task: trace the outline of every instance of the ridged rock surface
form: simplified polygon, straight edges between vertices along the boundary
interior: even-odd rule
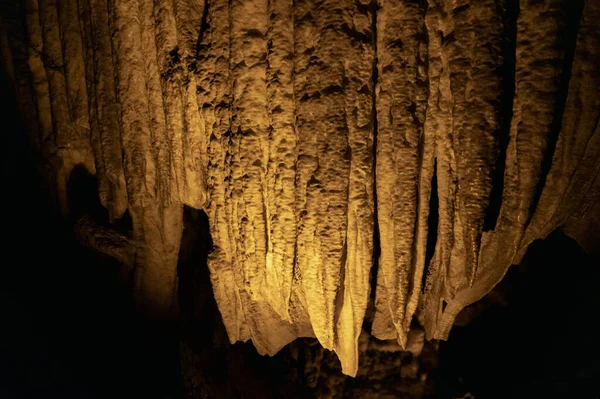
[[[72,207],[68,186],[74,168],[83,168],[97,179],[98,197],[108,216],[104,224],[85,214],[74,226],[83,243],[120,260],[130,269],[139,306],[154,317],[169,318],[177,314],[177,265],[184,205],[207,213],[214,248],[208,260],[215,297],[231,342],[251,340],[261,354],[273,354],[298,337],[316,337],[324,347],[337,353],[345,374],[356,375],[359,362],[358,342],[368,304],[375,301],[371,333],[379,339],[395,339],[405,348],[414,318],[424,327],[426,338],[446,339],[459,311],[482,297],[500,281],[511,264],[518,263],[530,243],[560,227],[591,249],[600,219],[600,39],[600,4],[592,0],[511,1],[411,0],[107,0],[26,0],[2,3],[1,46],[3,72],[13,81],[23,118],[57,204],[68,215]],[[128,218],[132,228],[118,228]]]

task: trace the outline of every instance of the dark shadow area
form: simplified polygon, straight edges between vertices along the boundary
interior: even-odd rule
[[[425,266],[423,271],[421,287],[421,292],[424,293],[426,289],[426,284],[429,272],[429,266],[434,255],[437,242],[439,219],[439,203],[437,179],[437,160],[434,160],[434,167],[431,182],[431,189],[429,202],[428,225],[426,247]]]
[[[67,187],[67,193],[69,204],[71,222],[73,223],[85,215],[89,216],[97,225],[113,229],[124,235],[130,235],[133,229],[132,220],[127,209],[122,217],[110,223],[109,213],[107,209],[102,206],[98,194],[98,184],[97,177],[89,173],[83,165],[76,165],[71,172]]]
[[[27,135],[19,121],[12,88],[0,73],[0,93],[3,105],[0,109],[0,118],[3,122],[1,147],[3,194],[0,198],[4,212],[2,225],[4,230],[1,246],[3,256],[0,281],[0,312],[2,316],[2,330],[0,344],[0,399],[32,398],[161,398],[172,398],[176,388],[171,375],[175,372],[179,384],[177,369],[177,348],[155,328],[147,328],[132,309],[127,288],[118,282],[119,264],[110,258],[104,257],[77,244],[73,238],[70,225],[63,223],[48,201],[49,196],[35,166],[39,161],[29,150]],[[73,197],[78,212],[90,211],[88,206],[99,200],[91,194],[96,182],[76,172],[75,181],[83,186]]]
[[[108,211],[102,206],[98,197],[98,191],[97,178],[89,173],[83,165],[76,165],[71,172],[67,187],[70,215],[75,221],[87,213],[96,223],[103,224],[109,219]]]
[[[487,301],[491,304],[465,327],[454,327],[447,342],[441,344],[441,366],[439,372],[438,388],[443,397],[458,397],[468,391],[478,398],[600,398],[600,388],[597,383],[600,378],[600,345],[597,338],[597,319],[600,307],[600,260],[586,254],[577,243],[559,232],[555,232],[546,239],[533,242],[520,266],[512,266],[503,282],[481,302]]]

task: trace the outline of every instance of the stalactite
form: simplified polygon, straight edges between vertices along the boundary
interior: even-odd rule
[[[39,20],[41,25],[42,41],[42,61],[48,81],[50,105],[52,116],[52,127],[54,135],[52,157],[57,166],[54,179],[57,186],[58,201],[64,213],[68,212],[68,200],[65,196],[67,182],[71,172],[76,164],[85,164],[88,170],[93,172],[95,168],[89,136],[89,127],[87,109],[79,102],[86,101],[87,95],[85,86],[81,80],[82,56],[80,49],[81,40],[76,24],[69,18],[75,18],[74,2],[66,3],[61,3],[62,24],[59,20],[58,2],[50,0],[39,0]]]
[[[431,167],[424,166],[431,162],[429,146],[425,149],[426,138],[423,131],[426,103],[425,46],[424,5],[417,2],[401,1],[381,1],[377,15],[378,91],[376,95],[378,128],[377,135],[377,200],[381,253],[377,277],[376,306],[373,334],[380,339],[398,338],[402,345],[406,345],[407,322],[413,318],[408,304],[416,301],[415,294],[420,291],[420,277],[423,261],[416,252],[420,247],[413,245],[423,233],[418,224],[427,219],[427,213],[420,213],[420,199],[428,196]]]
[[[267,244],[267,264],[272,266],[276,273],[274,289],[280,294],[279,301],[281,307],[278,312],[284,320],[291,321],[290,305],[294,275],[296,225],[295,201],[296,143],[298,139],[295,127],[295,108],[293,87],[294,25],[292,17],[293,5],[290,0],[272,0],[268,4],[267,55],[267,97],[269,125],[268,148],[269,157],[265,172],[263,184],[265,191],[265,210],[270,210],[267,216],[267,228],[270,239]]]
[[[168,186],[164,182],[168,165],[157,165],[157,146],[164,143],[164,126],[160,125],[163,120],[159,116],[163,108],[156,105],[161,93],[157,93],[156,71],[145,63],[156,63],[156,49],[144,42],[154,38],[144,34],[144,29],[151,29],[143,13],[151,13],[151,9],[137,8],[135,3],[126,3],[118,0],[108,5],[111,12],[111,29],[115,38],[115,57],[117,89],[119,105],[125,178],[129,201],[129,209],[133,222],[133,240],[137,248],[134,267],[136,296],[142,308],[158,317],[169,317],[176,307],[176,265],[182,226],[181,214],[182,208],[181,204],[169,200]]]
[[[109,210],[109,218],[113,220],[122,216],[128,207],[128,201],[122,159],[121,128],[118,122],[119,118],[115,82],[115,76],[112,45],[109,30],[109,17],[106,2],[94,1],[79,1],[79,14],[81,18],[81,28],[84,52],[86,82],[89,101],[88,105],[92,144],[94,152],[100,202]]]
[[[600,92],[598,6],[593,0],[564,1],[334,0],[109,0],[26,0],[2,21],[0,32],[3,70],[13,82],[22,114],[27,118],[32,144],[43,156],[45,173],[64,212],[68,212],[71,199],[66,186],[73,169],[82,166],[96,176],[98,197],[108,216],[102,224],[89,215],[73,215],[75,235],[87,246],[118,259],[133,276],[135,298],[143,310],[156,317],[173,318],[177,313],[177,264],[184,206],[206,211],[214,249],[207,260],[215,298],[231,342],[252,340],[259,353],[272,355],[297,337],[316,337],[323,347],[337,352],[345,374],[356,375],[359,362],[359,339],[365,318],[378,339],[394,339],[407,348],[412,327],[420,322],[427,338],[446,339],[458,312],[490,291],[533,241],[561,227],[589,247],[598,217],[600,137],[598,96]],[[114,226],[131,215],[132,229],[120,230]],[[374,297],[373,318],[365,312]]]
[[[52,113],[51,111],[48,78],[43,63],[43,46],[42,35],[39,16],[39,6],[37,0],[28,0],[26,4],[26,24],[29,41],[29,59],[28,66],[32,76],[35,96],[35,101],[39,121],[40,141],[40,146],[42,150],[46,150],[46,146],[52,143],[54,138],[52,127]]]
[[[444,301],[448,302],[459,291],[472,285],[477,275],[482,232],[492,186],[492,179],[499,150],[500,103],[498,95],[501,79],[499,72],[503,61],[501,57],[501,36],[503,25],[494,2],[479,2],[475,4],[457,4],[445,2],[432,9],[432,26],[427,25],[429,32],[438,37],[430,38],[430,45],[434,43],[433,51],[437,50],[441,61],[440,77],[438,89],[444,102],[440,104],[440,113],[433,118],[442,118],[436,139],[436,156],[438,167],[440,210],[440,232],[433,262],[431,282],[426,281],[427,288],[424,293],[423,306],[427,309],[425,323],[434,323],[442,309]],[[441,33],[436,30],[434,23],[443,29]]]
[[[600,88],[600,71],[590,66],[600,62],[600,33],[593,26],[593,20],[600,14],[600,8],[594,3],[581,4],[584,8],[575,7],[569,10],[572,15],[567,37],[569,48],[573,53],[572,58],[566,59],[563,68],[568,68],[561,78],[564,94],[564,108],[554,115],[554,125],[551,132],[556,135],[556,145],[553,154],[548,155],[552,160],[538,204],[521,242],[518,257],[522,257],[527,246],[536,238],[547,236],[558,226],[562,225],[570,215],[576,212],[580,201],[586,196],[594,197],[593,190],[591,196],[585,193],[592,189],[594,181],[589,177],[598,174],[599,140],[598,135],[600,110],[596,104],[592,93]]]
[[[463,307],[479,299],[501,280],[510,265],[519,261],[518,251],[526,229],[535,212],[539,190],[545,191],[545,185],[540,187],[539,182],[543,175],[543,160],[552,132],[555,115],[562,112],[559,106],[560,94],[560,79],[571,47],[575,46],[575,42],[568,43],[568,24],[578,24],[578,13],[566,19],[565,12],[569,9],[564,2],[532,3],[522,1],[517,18],[515,88],[510,138],[506,151],[506,165],[502,203],[495,230],[483,234],[479,260],[478,276],[471,287],[455,291],[454,295],[446,300],[447,304],[444,312],[434,310],[435,304],[423,312],[429,337],[446,338],[456,315]]]
[[[26,2],[19,3],[3,4],[3,11],[7,9],[12,12],[0,12],[0,34],[2,58],[1,64],[3,72],[12,84],[20,113],[20,117],[27,132],[32,152],[37,155],[41,153],[42,149],[40,126],[36,101],[37,97],[36,90],[36,80],[29,66],[30,57],[33,52],[29,42],[28,27],[23,23],[26,19],[31,21]],[[35,68],[36,59],[32,59]]]

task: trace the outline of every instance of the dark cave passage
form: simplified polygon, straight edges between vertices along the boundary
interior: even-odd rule
[[[442,342],[440,348],[441,365],[439,370],[438,391],[447,393],[445,397],[457,397],[469,391],[477,398],[531,398],[535,397],[554,398],[597,398],[600,392],[597,382],[600,377],[600,366],[597,360],[600,355],[600,348],[597,342],[596,316],[600,307],[600,292],[597,288],[600,283],[599,259],[588,255],[571,239],[556,231],[546,239],[536,241],[529,249],[521,264],[511,267],[505,279],[486,298],[462,311],[467,314],[471,308],[482,307],[473,311],[480,313],[464,327],[455,326],[447,342]]]

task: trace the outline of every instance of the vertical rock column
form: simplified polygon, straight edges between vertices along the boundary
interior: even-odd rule
[[[575,45],[575,36],[569,35],[569,29],[577,29],[579,14],[563,1],[554,1],[544,3],[521,1],[518,13],[516,36],[515,88],[509,141],[506,150],[504,182],[501,208],[494,230],[483,234],[475,279],[455,279],[443,289],[439,288],[433,290],[426,299],[423,317],[429,338],[446,338],[456,315],[463,307],[479,299],[499,282],[510,265],[518,261],[517,254],[525,230],[530,223],[540,200],[551,164],[546,157],[553,157],[555,140],[559,137],[555,126],[556,115],[562,115],[561,86],[568,87],[569,55]],[[470,223],[469,228],[475,228],[473,221],[467,218],[460,224]],[[436,276],[434,286],[440,286],[443,280]],[[473,212],[478,208],[466,208],[466,212]],[[453,251],[453,259],[457,259],[459,252]],[[567,18],[568,13],[574,13],[574,18]],[[471,239],[466,236],[465,244]]]
[[[209,215],[215,250],[209,261],[216,298],[232,341],[252,338],[260,353],[273,353],[298,336],[316,335],[324,346],[338,352],[347,372],[356,373],[356,345],[369,294],[373,226],[372,139],[373,51],[372,7],[348,2],[302,2],[293,7],[289,1],[257,1],[210,3],[199,49],[198,69],[199,96],[208,142],[208,161]]]
[[[43,48],[42,31],[39,14],[39,3],[35,0],[28,0],[26,4],[26,24],[30,47],[28,65],[33,80],[34,100],[37,112],[40,148],[43,151],[48,151],[47,148],[53,141],[54,136],[52,126],[52,113],[50,103],[49,87],[47,74],[44,68],[43,57]]]
[[[150,17],[152,13],[152,5],[149,1],[129,2],[117,0],[108,4],[111,11],[109,22],[112,33],[116,66],[117,96],[120,106],[121,139],[123,151],[123,163],[129,201],[129,209],[133,223],[133,238],[137,249],[134,267],[134,282],[138,302],[154,317],[170,317],[176,310],[176,265],[181,234],[182,210],[181,204],[172,200],[170,193],[169,167],[161,156],[164,146],[168,146],[156,60],[156,48],[154,44],[154,26]]]
[[[568,8],[566,13],[569,23],[565,35],[567,50],[560,82],[561,98],[564,102],[564,107],[554,114],[551,135],[555,137],[556,142],[554,152],[551,147],[545,155],[546,160],[551,162],[551,166],[545,179],[542,192],[534,213],[519,246],[518,259],[522,257],[529,244],[537,238],[547,236],[556,228],[563,225],[570,216],[583,221],[588,220],[593,223],[594,217],[592,209],[598,197],[600,146],[600,70],[596,67],[600,62],[600,32],[592,22],[599,18],[600,6],[594,1],[581,1]]]
[[[25,2],[17,3],[8,2],[0,7],[0,50],[2,55],[1,70],[12,85],[23,125],[26,129],[33,154],[39,155],[41,150],[41,139],[35,92],[35,83],[32,72],[28,66],[31,52],[27,28],[25,24],[28,6]]]
[[[336,298],[344,278],[343,271],[348,249],[346,240],[348,203],[348,192],[351,150],[349,146],[344,94],[346,71],[344,63],[345,51],[349,44],[342,30],[344,24],[348,25],[348,15],[344,7],[344,2],[308,2],[301,4],[297,3],[296,18],[298,25],[296,32],[296,70],[298,74],[295,83],[297,110],[298,145],[297,182],[297,206],[298,218],[297,265],[306,297],[308,313],[316,336],[325,348],[333,349],[335,340]]]
[[[297,336],[313,335],[308,320],[297,310],[302,308],[297,295],[292,295],[292,280],[295,256],[294,172],[296,139],[291,79],[292,75],[292,35],[291,3],[283,1],[268,3],[264,1],[234,2],[230,5],[226,2],[215,2],[210,4],[199,50],[198,69],[199,88],[198,93],[208,137],[208,187],[210,200],[208,210],[215,249],[209,260],[215,296],[231,341],[252,339],[259,352],[273,354]],[[285,33],[282,37],[273,37],[273,31]],[[297,311],[287,313],[290,306]]]
[[[378,262],[375,314],[372,334],[381,339],[398,339],[401,345],[405,346],[411,318],[419,298],[427,235],[430,187],[433,173],[433,153],[435,138],[430,132],[426,137],[424,128],[427,95],[427,55],[425,29],[425,13],[427,6],[424,2],[380,0],[377,15],[377,30],[378,84],[376,97],[378,130],[377,135],[376,173],[378,221],[381,252]]]
[[[41,133],[40,148],[49,164],[49,178],[55,187],[54,193],[63,212],[68,213],[67,183],[72,170],[76,164],[83,164],[90,173],[96,173],[89,137],[90,129],[88,119],[87,92],[83,77],[83,55],[81,49],[81,37],[77,21],[77,5],[73,1],[60,4],[60,11],[55,1],[45,0],[43,1],[28,1],[26,5],[27,19],[27,28],[31,44],[29,64],[35,84],[36,100]]]
[[[478,272],[478,262],[484,222],[492,188],[492,180],[500,146],[500,97],[502,57],[502,41],[503,23],[495,1],[473,3],[440,2],[429,6],[427,20],[430,48],[430,57],[440,57],[437,65],[430,60],[430,68],[439,68],[439,79],[436,89],[440,95],[439,109],[435,109],[432,116],[437,122],[435,150],[439,205],[439,222],[434,255],[428,267],[422,304],[424,312],[421,316],[428,333],[432,333],[437,319],[457,292],[472,286]],[[430,97],[429,107],[437,106]],[[436,74],[430,72],[430,83]]]
[[[154,2],[155,33],[157,53],[156,57],[160,81],[166,126],[166,141],[160,156],[161,162],[171,165],[164,183],[170,186],[171,199],[201,210],[206,203],[206,181],[205,177],[206,161],[206,144],[204,126],[197,103],[195,71],[196,65],[196,47],[201,28],[205,2],[177,1]]]
[[[362,330],[363,321],[370,296],[370,275],[373,262],[374,216],[375,212],[374,195],[374,135],[377,127],[374,105],[375,88],[376,6],[374,2],[345,3],[343,11],[346,17],[340,28],[348,37],[343,62],[344,125],[347,132],[347,146],[344,156],[349,162],[346,235],[342,256],[340,283],[336,297],[335,314],[335,340],[334,349],[340,359],[343,372],[353,376],[357,373],[359,361],[358,341]]]
[[[378,111],[377,194],[379,230],[382,249],[378,274],[374,334],[383,339],[396,338],[403,347],[419,302],[425,307],[425,324],[443,308],[442,302],[453,296],[456,291],[471,284],[476,275],[481,236],[490,196],[499,143],[499,93],[501,77],[497,71],[501,64],[502,21],[494,2],[463,3],[431,1],[427,4],[397,1],[381,2],[378,21],[379,92],[377,98]]]
[[[306,306],[314,333],[324,347],[335,350],[340,358],[344,372],[354,376],[357,366],[357,342],[369,294],[369,274],[372,258],[373,212],[373,166],[372,149],[374,124],[372,107],[374,50],[373,43],[373,7],[366,4],[346,2],[306,2],[296,2],[295,15],[295,71],[296,125],[298,132],[298,158],[296,171],[297,257],[296,267],[306,300]]]
[[[85,64],[85,74],[88,96],[88,104],[91,133],[91,141],[94,152],[99,198],[101,203],[109,212],[109,219],[114,220],[123,216],[128,206],[128,200],[122,161],[121,128],[119,124],[119,106],[116,95],[113,50],[109,28],[109,17],[106,1],[89,0],[79,2],[79,14],[81,18],[81,26]]]

